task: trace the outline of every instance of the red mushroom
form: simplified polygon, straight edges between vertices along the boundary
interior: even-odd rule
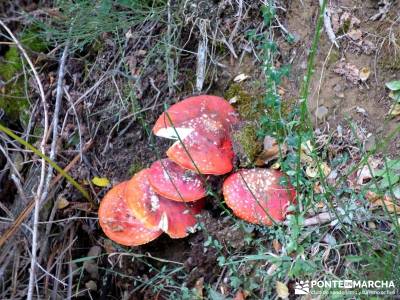
[[[118,243],[127,246],[136,246],[145,244],[155,239],[162,234],[161,230],[148,229],[137,219],[132,215],[127,205],[124,197],[125,189],[127,185],[127,180],[113,187],[105,196],[102,200],[98,211],[99,223],[106,236]]]
[[[234,110],[227,101],[222,98],[214,96],[202,95],[188,98],[172,106],[159,117],[153,129],[154,133],[158,136],[179,140],[168,149],[167,154],[169,158],[184,168],[205,174],[221,175],[231,171],[233,154],[230,132],[232,126],[239,122]]]
[[[156,193],[168,199],[181,202],[186,202],[195,201],[205,197],[206,193],[201,176],[189,170],[185,170],[171,160],[169,159],[162,159],[153,163],[149,169],[148,175],[148,179],[151,186]]]
[[[128,206],[135,217],[142,221],[145,226],[152,229],[160,229],[167,233],[171,238],[182,238],[187,236],[194,228],[197,222],[196,215],[200,213],[204,205],[204,201],[200,200],[195,202],[184,203],[173,201],[155,193],[148,180],[149,169],[144,169],[133,176],[133,177],[128,183],[125,193]]]
[[[233,107],[224,99],[220,97],[207,95],[198,95],[200,96],[189,97],[173,105],[159,117],[153,129],[155,135],[166,138],[177,139],[174,127],[177,131],[182,140],[183,139],[194,129],[190,123],[193,120],[204,115],[211,119],[218,121],[223,125],[226,130],[230,130],[231,126],[236,124],[239,120]]]
[[[173,144],[166,152],[167,156],[182,167],[203,174],[207,174],[220,175],[225,174],[231,171],[233,167],[232,160],[234,156],[230,139],[228,138],[222,141],[217,145],[209,141],[202,135],[194,133],[181,142],[179,141]]]
[[[286,216],[288,207],[291,203],[295,203],[296,192],[289,182],[286,186],[281,184],[281,179],[287,179],[281,171],[257,168],[248,170],[243,169],[229,176],[225,181],[223,185],[223,192],[226,204],[230,207],[235,215],[244,220],[256,224],[263,224],[269,226],[273,224],[272,218],[276,223],[284,220]]]

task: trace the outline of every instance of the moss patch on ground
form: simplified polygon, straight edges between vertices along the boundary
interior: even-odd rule
[[[17,46],[13,45],[8,49],[3,58],[0,59],[0,78],[2,82],[0,89],[0,109],[3,109],[8,118],[12,120],[18,120],[27,115],[23,114],[29,107],[29,102],[25,94],[25,82],[27,79],[23,73],[23,63]],[[39,52],[45,50],[48,46],[39,37],[38,33],[33,29],[31,30],[27,30],[22,33],[20,40],[24,48],[30,51]]]
[[[247,124],[238,131],[234,133],[233,137],[237,145],[240,145],[241,151],[238,152],[244,157],[239,157],[240,163],[243,166],[247,166],[252,165],[255,160],[257,156],[262,150],[262,146],[257,136],[256,126],[252,124]]]
[[[252,86],[247,87],[240,83],[233,83],[228,89],[225,93],[225,99],[233,101],[233,106],[236,108],[240,115],[243,119],[251,121],[259,119],[262,115],[264,106],[262,102],[263,94],[257,94],[257,88]],[[254,83],[255,85],[258,83]]]

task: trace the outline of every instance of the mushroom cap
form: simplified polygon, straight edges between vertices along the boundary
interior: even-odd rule
[[[204,206],[204,201],[200,200],[195,202],[186,203],[173,201],[155,193],[148,180],[149,169],[145,169],[133,175],[126,188],[125,195],[128,206],[131,210],[132,214],[142,222],[147,227],[153,229],[160,229],[167,233],[171,238],[181,238],[186,237],[192,231],[197,222],[196,215],[199,214]]]
[[[286,175],[280,171],[271,169],[266,169],[257,168],[253,169],[243,169],[229,176],[223,184],[223,191],[225,202],[232,210],[235,215],[244,220],[256,224],[263,224],[269,226],[273,224],[271,218],[276,222],[280,222],[284,220],[286,216],[288,206],[292,203],[296,203],[296,193],[294,188],[288,183],[286,187],[280,183],[283,178],[287,179]]]
[[[176,128],[182,140],[185,134],[182,128],[192,128],[193,124],[190,124],[191,121],[206,114],[209,118],[220,122],[225,130],[230,130],[231,126],[239,122],[238,116],[233,107],[224,99],[220,97],[208,95],[200,95],[187,98],[173,105],[159,117],[153,129],[153,133],[158,136],[175,139],[177,138],[172,127]]]
[[[148,175],[148,179],[151,186],[156,193],[168,199],[180,202],[186,202],[195,201],[205,197],[206,193],[201,176],[189,170],[184,169],[169,159],[162,159],[153,163],[149,169]]]
[[[153,129],[154,134],[158,136],[178,140],[167,151],[168,157],[182,167],[205,174],[221,175],[230,172],[233,167],[232,163],[233,153],[230,132],[232,126],[239,122],[236,112],[233,108],[225,99],[215,96],[202,95],[188,98],[173,105],[159,117]]]
[[[117,243],[127,246],[138,246],[149,242],[157,238],[162,234],[162,230],[154,230],[146,228],[141,222],[132,215],[126,203],[124,196],[127,180],[113,187],[105,196],[102,200],[98,211],[99,223],[106,236]]]
[[[170,159],[182,167],[203,174],[207,174],[220,175],[225,174],[231,171],[233,167],[232,161],[234,154],[232,147],[232,144],[229,138],[219,141],[220,143],[212,142],[203,135],[195,133],[185,138],[182,142],[178,141],[169,148],[166,153]]]

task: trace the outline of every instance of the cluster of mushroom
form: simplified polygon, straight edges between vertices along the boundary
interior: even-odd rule
[[[139,172],[130,179],[113,187],[102,200],[99,209],[99,219],[100,225],[107,236],[118,243],[129,246],[136,246],[150,242],[165,232],[172,238],[183,238],[195,229],[196,217],[203,208],[206,195],[205,183],[203,175],[223,175],[232,171],[234,155],[231,136],[232,128],[238,125],[240,121],[234,109],[225,99],[216,96],[203,95],[190,97],[175,104],[160,116],[152,131],[157,136],[177,140],[166,152],[168,157],[154,162],[150,167]],[[281,180],[286,178],[282,172],[262,168],[237,170],[224,181],[223,188],[224,199],[235,215],[251,223],[269,225],[284,220],[286,215],[288,206],[295,201],[295,192],[290,183],[283,184]]]

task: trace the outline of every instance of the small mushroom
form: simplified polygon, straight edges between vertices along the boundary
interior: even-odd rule
[[[281,171],[270,169],[254,168],[256,169],[243,169],[229,176],[223,184],[223,193],[226,204],[230,207],[235,215],[244,220],[256,224],[262,224],[270,226],[275,222],[280,222],[284,220],[286,216],[288,207],[291,203],[295,203],[296,191],[288,182],[286,186],[281,183],[282,179],[288,181],[286,177]]]
[[[159,117],[153,129],[154,134],[158,136],[177,140],[167,151],[168,157],[182,167],[205,174],[221,175],[230,172],[233,167],[232,163],[233,153],[230,133],[232,126],[239,122],[236,112],[230,104],[222,98],[214,96],[202,95],[188,98],[172,106]]]
[[[200,213],[204,205],[204,200],[188,203],[173,201],[155,193],[148,180],[149,169],[144,169],[134,175],[128,183],[125,193],[128,206],[131,210],[132,214],[142,222],[147,227],[155,230],[160,229],[167,233],[172,238],[181,238],[186,237],[189,233],[193,231],[197,222],[196,215]]]
[[[149,169],[148,174],[148,179],[151,186],[156,193],[168,199],[180,202],[186,202],[195,201],[205,197],[206,193],[201,176],[189,170],[185,170],[171,160],[169,159],[162,159],[153,163]]]
[[[149,229],[144,226],[142,222],[141,222],[132,215],[127,205],[124,197],[125,189],[127,185],[127,180],[113,187],[105,196],[102,200],[98,211],[99,223],[106,236],[118,243],[127,246],[136,246],[148,243],[161,235],[163,231],[155,229]]]

